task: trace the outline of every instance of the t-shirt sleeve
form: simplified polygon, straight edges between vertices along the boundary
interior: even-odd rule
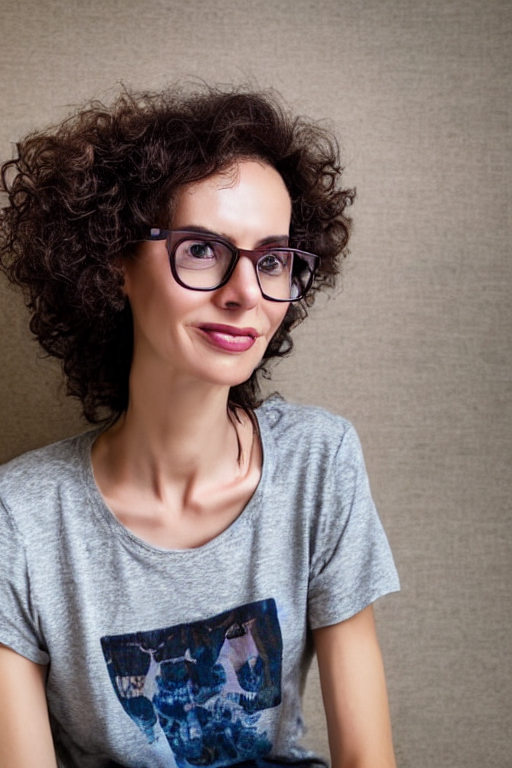
[[[50,656],[43,648],[38,636],[37,624],[31,599],[29,574],[23,545],[19,534],[6,507],[0,499],[0,643],[10,648],[30,660],[40,664],[47,664]]]
[[[344,434],[326,475],[319,506],[315,544],[311,559],[308,605],[310,627],[314,629],[334,624],[351,617],[385,594],[399,590],[399,580],[387,539],[372,499],[363,456],[358,437],[353,427],[349,426]]]

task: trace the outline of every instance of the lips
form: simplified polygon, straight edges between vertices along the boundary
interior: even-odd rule
[[[259,334],[254,328],[240,328],[228,325],[218,324],[201,324],[200,329],[207,332],[216,332],[233,336],[240,336],[256,338]]]
[[[214,346],[225,351],[238,352],[242,352],[246,351],[252,347],[259,335],[257,331],[253,328],[241,328],[233,326],[220,324],[202,324],[198,329],[208,342]]]

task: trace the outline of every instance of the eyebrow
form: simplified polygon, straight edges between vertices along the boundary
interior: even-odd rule
[[[214,232],[204,227],[196,225],[179,227],[179,231],[183,231],[196,232],[225,240],[230,243],[236,248],[237,247],[231,238],[227,234]],[[264,238],[256,243],[255,250],[270,245],[276,245],[279,247],[287,247],[289,243],[289,235],[273,235]]]

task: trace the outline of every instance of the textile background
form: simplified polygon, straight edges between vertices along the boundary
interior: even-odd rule
[[[402,579],[403,593],[384,599],[376,608],[386,664],[399,768],[510,768],[512,764],[511,572],[512,324],[510,233],[510,108],[512,5],[506,0],[251,0],[0,0],[0,157],[11,159],[15,141],[30,130],[55,122],[91,96],[109,101],[121,83],[152,90],[186,76],[223,84],[240,83],[276,88],[296,111],[327,120],[341,137],[348,184],[357,186],[354,235],[342,289],[332,300],[321,300],[296,335],[296,354],[278,365],[271,385],[293,400],[320,404],[352,419],[362,437],[374,495],[391,542]],[[65,400],[57,366],[41,358],[29,336],[22,301],[2,280],[0,288],[0,460],[82,429],[77,405]],[[309,740],[326,753],[325,727],[314,673],[305,700],[310,723]]]

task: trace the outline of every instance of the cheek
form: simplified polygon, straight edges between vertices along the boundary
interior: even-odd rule
[[[272,313],[271,317],[272,333],[273,335],[277,331],[282,324],[285,318],[289,308],[290,304],[283,305],[279,304],[275,304],[275,309]]]

